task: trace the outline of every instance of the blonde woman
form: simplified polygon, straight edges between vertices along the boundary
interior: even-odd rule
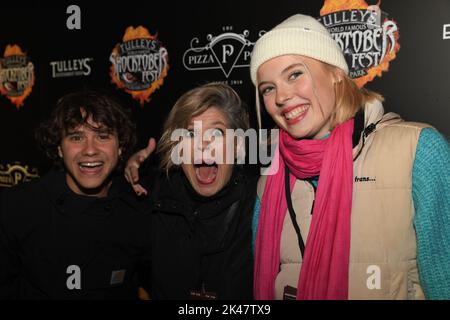
[[[261,178],[258,184],[258,197],[254,220],[256,240],[254,291],[255,299],[399,299],[450,298],[450,153],[448,143],[438,132],[426,124],[405,122],[396,114],[384,112],[381,95],[357,87],[348,76],[348,66],[340,48],[323,26],[314,18],[298,14],[287,19],[260,38],[255,44],[251,62],[251,78],[257,89],[261,103],[280,129],[278,155],[278,172],[271,176]]]

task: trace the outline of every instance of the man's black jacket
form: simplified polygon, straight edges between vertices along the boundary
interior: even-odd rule
[[[76,195],[66,185],[64,172],[52,171],[38,181],[25,184],[2,192],[0,199],[0,298],[37,299],[136,299],[138,284],[135,269],[142,263],[148,263],[150,222],[149,212],[137,199],[128,184],[121,178],[114,178],[107,198],[95,198]]]

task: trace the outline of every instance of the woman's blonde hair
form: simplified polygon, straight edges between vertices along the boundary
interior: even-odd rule
[[[249,118],[247,108],[242,102],[238,94],[229,85],[218,83],[210,83],[192,89],[184,94],[177,100],[167,118],[164,125],[163,132],[158,144],[158,152],[161,158],[160,167],[168,172],[174,165],[171,159],[172,149],[180,142],[171,140],[172,132],[177,129],[187,129],[190,123],[192,118],[201,114],[211,107],[214,107],[222,113],[226,120],[227,129],[236,129],[240,128],[246,131],[249,127]]]
[[[365,88],[359,88],[353,80],[339,68],[326,64],[325,65],[326,69],[335,76],[337,80],[334,85],[336,103],[336,106],[331,117],[331,130],[335,128],[335,126],[342,123],[355,116],[356,113],[363,108],[366,103],[375,100],[384,101],[384,98],[380,94]]]

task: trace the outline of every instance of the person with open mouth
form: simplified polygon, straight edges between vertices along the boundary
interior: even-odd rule
[[[445,138],[427,124],[407,122],[394,113],[384,111],[382,95],[364,88],[359,88],[350,77],[347,61],[338,43],[315,17],[297,14],[288,18],[260,37],[254,46],[250,66],[250,73],[256,92],[258,122],[262,128],[261,113],[264,108],[280,130],[275,174],[260,177],[254,222],[255,252],[254,293],[257,300],[283,299],[334,300],[359,299],[450,299],[450,148]]]
[[[168,115],[158,147],[161,166],[150,173],[137,171],[144,160],[155,150],[155,142],[151,139],[148,146],[131,157],[125,170],[125,175],[137,193],[148,196],[151,203],[152,231],[150,235],[152,244],[152,267],[150,271],[150,298],[155,299],[252,299],[253,259],[251,245],[251,223],[256,191],[257,176],[235,162],[239,148],[234,139],[230,139],[228,129],[247,129],[249,125],[247,111],[236,92],[226,84],[207,84],[190,90],[180,97]]]
[[[139,286],[145,285],[137,276],[140,264],[149,266],[150,238],[150,219],[127,182],[119,173],[135,142],[135,126],[124,108],[109,96],[94,91],[84,90],[65,95],[58,102],[49,118],[39,126],[36,134],[39,145],[53,163],[54,167],[39,179],[2,192],[0,199],[0,299],[138,299]]]

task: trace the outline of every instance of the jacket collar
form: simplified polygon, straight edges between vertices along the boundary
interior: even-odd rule
[[[385,113],[381,101],[377,100],[372,101],[367,103],[355,116],[353,138],[352,136],[353,150],[353,157],[354,161],[358,157],[365,145],[366,140],[372,133],[376,132],[386,126],[398,122],[403,121],[399,115],[393,112]]]
[[[157,192],[155,192],[155,208],[159,211],[171,214],[176,214],[185,216],[188,220],[208,218],[221,214],[224,210],[228,208],[241,197],[245,182],[248,178],[241,169],[235,166],[233,174],[229,182],[218,194],[211,197],[199,197],[202,201],[193,201],[192,196],[192,190],[187,190],[184,180],[184,173],[180,170],[170,172],[169,177],[164,176]]]
[[[48,193],[50,200],[60,213],[71,215],[76,215],[82,213],[86,213],[92,215],[108,216],[113,210],[113,201],[117,199],[121,200],[134,209],[138,210],[143,208],[128,183],[119,175],[113,177],[111,186],[107,197],[101,198],[85,196],[76,194],[67,186],[66,179],[66,171],[59,169],[55,169],[47,173],[43,178],[43,190]]]

